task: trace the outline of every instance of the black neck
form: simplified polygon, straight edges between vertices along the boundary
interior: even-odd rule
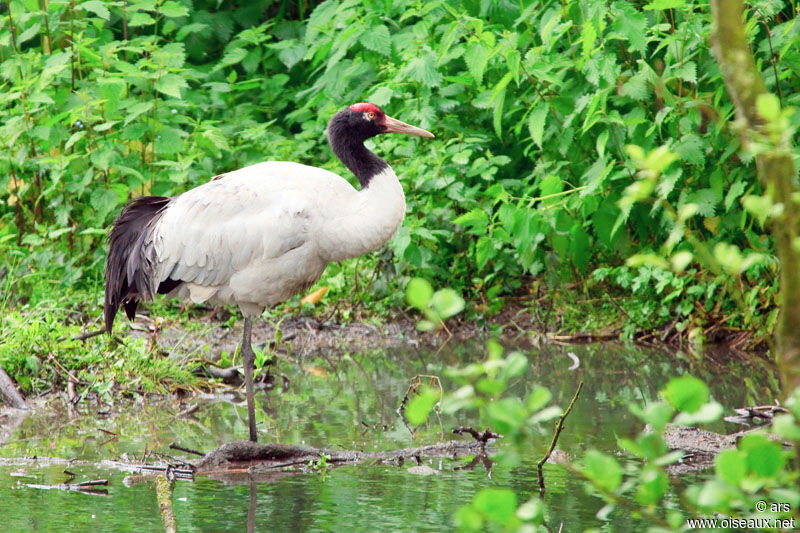
[[[353,130],[345,120],[344,112],[335,116],[329,124],[328,131],[329,142],[334,153],[342,162],[358,179],[362,189],[367,187],[373,177],[389,167],[387,163],[364,146],[364,140],[372,135]]]

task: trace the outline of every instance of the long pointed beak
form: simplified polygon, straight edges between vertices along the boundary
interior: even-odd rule
[[[396,119],[386,116],[385,119],[386,131],[384,132],[400,133],[429,138],[434,138],[433,134],[421,128],[410,125]]]

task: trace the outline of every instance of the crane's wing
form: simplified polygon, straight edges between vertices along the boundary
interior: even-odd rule
[[[266,162],[232,172],[174,198],[153,230],[153,242],[157,263],[157,276],[160,283],[169,280],[180,281],[210,288],[226,284],[237,271],[241,271],[256,261],[266,263],[308,243],[319,222],[317,203],[354,190],[343,178],[325,170],[288,162]]]

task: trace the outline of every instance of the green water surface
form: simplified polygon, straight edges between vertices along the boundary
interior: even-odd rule
[[[135,461],[152,452],[184,456],[168,447],[172,441],[203,452],[247,436],[246,413],[242,396],[189,396],[180,402],[152,395],[106,402],[90,396],[69,411],[60,400],[51,400],[22,420],[0,449],[0,531],[163,531],[153,483],[122,484],[127,474],[92,462],[123,457]],[[231,485],[209,478],[177,482],[172,501],[180,532],[247,531],[249,521],[256,531],[445,531],[453,529],[453,514],[484,487],[509,487],[518,494],[520,503],[539,493],[535,464],[549,443],[553,426],[548,422],[537,429],[539,438],[514,451],[501,440],[495,446],[496,453],[518,453],[515,467],[500,461],[489,473],[483,466],[460,470],[469,460],[433,459],[425,463],[440,475],[416,476],[403,467],[363,464],[301,474],[288,474],[255,484]],[[439,375],[446,392],[457,386],[445,377],[446,366],[461,366],[484,358],[483,346],[466,344],[437,350],[393,349],[301,359],[283,359],[275,368],[277,388],[257,395],[260,440],[338,449],[383,450],[409,447],[457,438],[448,433],[452,427],[478,425],[476,412],[463,412],[439,421],[434,417],[413,437],[395,412],[413,376],[420,374]],[[616,344],[596,344],[546,348],[525,351],[531,365],[509,392],[522,396],[537,383],[551,389],[554,404],[566,407],[580,379],[586,384],[559,440],[559,448],[577,459],[590,447],[617,454],[616,437],[635,435],[642,423],[628,412],[628,403],[652,401],[670,377],[688,373],[708,381],[715,399],[728,408],[772,402],[775,381],[763,364],[732,361],[725,352],[701,359]],[[637,531],[644,527],[619,507],[601,520],[596,516],[605,503],[562,467],[549,464],[545,466],[547,522],[554,531],[580,531],[593,525],[607,531]],[[29,487],[67,482],[66,468],[76,476],[74,481],[109,479],[105,495]],[[79,460],[71,465],[32,461],[31,457]],[[194,403],[200,406],[191,416],[174,416]],[[571,371],[570,351],[580,360],[580,367]],[[712,430],[737,430],[721,423]],[[289,388],[283,391],[284,375]]]

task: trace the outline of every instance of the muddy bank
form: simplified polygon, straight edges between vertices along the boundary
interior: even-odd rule
[[[330,322],[321,323],[313,318],[305,317],[292,317],[282,321],[278,327],[281,333],[281,342],[275,344],[276,327],[271,321],[264,319],[254,320],[252,338],[253,346],[263,350],[268,342],[277,352],[290,353],[297,356],[312,356],[322,353],[354,351],[361,351],[376,348],[417,348],[421,346],[436,346],[449,340],[447,336],[434,334],[424,335],[419,334],[411,321],[377,325],[362,323],[351,323],[342,325]],[[157,324],[148,317],[138,316],[127,334],[134,338],[146,338],[157,345],[158,349],[171,356],[200,357],[215,362],[223,352],[233,354],[241,342],[243,321],[225,322],[212,318],[204,318],[187,323]]]
[[[383,321],[338,323],[326,317],[290,316],[277,320],[263,318],[253,321],[253,339],[254,347],[264,349],[269,342],[277,353],[288,353],[300,358],[311,356],[386,348],[437,349],[450,343],[483,342],[492,336],[505,345],[521,349],[532,349],[547,344],[580,344],[621,340],[622,327],[611,326],[600,331],[570,333],[557,330],[548,330],[535,313],[520,303],[506,305],[499,314],[480,324],[457,317],[448,321],[447,328],[434,332],[419,332],[416,327],[416,319],[404,314],[396,315]],[[211,309],[201,308],[185,319],[168,322],[141,314],[123,330],[129,337],[149,339],[163,354],[185,358],[198,357],[215,362],[223,352],[234,353],[241,341],[243,322],[239,316],[224,308]],[[765,358],[765,352],[740,350],[744,342],[740,331],[733,336],[719,335],[715,337],[716,343],[703,347],[704,356],[710,363],[720,366],[730,361],[745,361]],[[635,344],[673,351],[684,348],[682,338],[642,331],[634,337]],[[276,344],[276,329],[280,330],[281,341]]]

